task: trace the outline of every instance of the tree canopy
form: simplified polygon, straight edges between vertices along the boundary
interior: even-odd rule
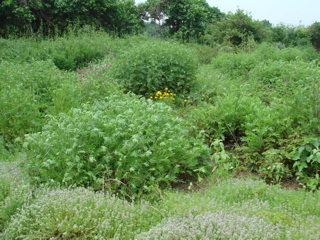
[[[254,20],[250,14],[240,9],[235,12],[223,13],[216,7],[212,7],[204,0],[148,0],[137,5],[134,0],[90,0],[86,1],[74,0],[2,0],[0,4],[0,37],[7,37],[11,35],[20,36],[30,36],[38,33],[46,36],[62,34],[68,30],[70,26],[81,28],[86,25],[120,36],[127,34],[139,33],[143,32],[158,37],[173,37],[184,42],[194,41],[200,43],[209,45],[222,44],[237,46],[250,39],[259,42],[265,41],[283,44],[285,46],[312,45],[320,51],[320,23],[316,22],[309,27],[299,26],[289,26],[282,24],[274,26],[267,20],[260,21]]]
[[[80,27],[86,25],[90,25],[97,28],[102,28],[108,32],[113,32],[119,34],[138,32],[143,27],[143,22],[140,18],[134,0],[91,0],[87,1],[71,0],[3,0],[0,6],[0,35],[5,36],[13,32],[25,34],[26,33],[34,33],[40,31],[45,34],[61,32],[64,32],[69,25],[76,25]]]

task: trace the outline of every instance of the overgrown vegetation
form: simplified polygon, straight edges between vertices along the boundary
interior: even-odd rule
[[[155,0],[135,7],[131,1],[111,2],[107,9],[97,3],[91,13],[107,14],[111,8],[129,15],[139,10],[143,17],[150,17],[157,32],[156,38],[149,35],[114,37],[127,31],[114,26],[117,30],[110,35],[99,29],[100,24],[88,21],[85,16],[74,19],[78,15],[68,6],[49,5],[63,11],[59,19],[69,19],[70,24],[50,26],[37,20],[48,6],[34,1],[23,2],[5,1],[0,11],[11,9],[19,15],[19,21],[13,25],[8,24],[10,12],[6,12],[6,24],[0,24],[1,34],[9,38],[0,41],[0,239],[179,239],[216,238],[239,239],[319,239],[320,217],[319,207],[320,169],[320,71],[316,23],[307,28],[300,27],[272,26],[266,22],[256,21],[242,11],[225,14],[201,1],[190,0],[183,9],[180,0],[175,3]],[[182,13],[186,15],[177,26],[169,23]],[[18,29],[26,34],[21,38],[13,37]],[[19,28],[22,21],[26,21],[28,28]],[[89,5],[83,4],[82,9],[89,9]]]
[[[198,67],[198,63],[197,58],[194,57],[195,52],[177,43],[157,41],[148,41],[132,48],[131,50],[125,51],[115,60],[114,75],[126,89],[128,91],[148,97],[159,90],[169,89],[175,93],[180,93],[189,92],[195,81],[195,74]]]

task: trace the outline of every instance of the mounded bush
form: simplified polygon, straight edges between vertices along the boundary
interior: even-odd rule
[[[251,70],[249,76],[252,80],[256,80],[261,81],[266,84],[270,84],[279,85],[278,81],[284,84],[285,84],[288,89],[293,88],[298,84],[302,86],[310,84],[309,79],[313,77],[317,77],[319,73],[320,69],[314,62],[309,62],[295,61],[291,62],[283,61],[269,61],[271,60],[257,64],[254,69]]]
[[[56,66],[61,70],[74,70],[79,67],[85,67],[89,62],[102,59],[104,56],[106,51],[102,48],[97,48],[96,46],[86,42],[81,42],[76,44],[72,41],[66,41],[66,43],[61,45],[60,48],[56,49],[57,52],[53,54],[53,61]]]
[[[254,55],[250,54],[242,53],[238,54],[222,53],[212,60],[212,63],[213,67],[219,69],[222,73],[230,76],[234,78],[241,76],[246,76],[250,71],[250,70],[254,68],[255,66],[259,61]]]
[[[123,84],[127,91],[142,95],[148,96],[160,90],[169,89],[175,93],[188,92],[195,80],[195,74],[199,64],[195,52],[179,44],[175,43],[155,41],[141,43],[131,48],[118,57],[115,63],[114,73],[117,79]]]
[[[114,192],[118,192],[126,196],[134,196],[139,197],[143,194],[158,196],[159,189],[169,186],[174,183],[194,178],[206,172],[209,166],[209,151],[202,141],[191,137],[188,133],[192,130],[186,127],[184,120],[172,114],[172,109],[164,104],[154,103],[150,100],[139,99],[135,96],[123,95],[107,97],[105,102],[97,102],[92,105],[85,105],[81,108],[73,109],[66,114],[62,113],[58,116],[52,117],[44,128],[42,132],[28,135],[25,143],[28,160],[28,168],[31,176],[37,183],[57,183],[64,185],[90,186],[96,189],[110,189]]]

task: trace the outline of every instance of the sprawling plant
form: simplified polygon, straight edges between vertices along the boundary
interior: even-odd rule
[[[84,105],[83,108],[73,109],[68,114],[61,114],[56,117],[52,117],[42,132],[28,135],[25,143],[28,160],[27,166],[31,176],[36,182],[50,184],[54,182],[67,186],[75,184],[79,186],[92,187],[99,189],[109,188],[114,192],[119,192],[126,196],[140,196],[146,193],[157,195],[159,189],[169,186],[173,183],[195,178],[206,172],[209,166],[208,157],[208,148],[199,140],[189,136],[190,129],[184,126],[184,121],[180,118],[172,115],[171,108],[163,104],[154,103],[150,100],[139,99],[134,96],[121,95],[108,97],[105,102],[98,102],[92,105]]]

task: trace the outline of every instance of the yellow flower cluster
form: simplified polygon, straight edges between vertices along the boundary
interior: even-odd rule
[[[175,100],[175,98],[176,94],[173,93],[167,88],[166,87],[164,91],[158,91],[154,94],[150,94],[150,99],[168,99]]]

